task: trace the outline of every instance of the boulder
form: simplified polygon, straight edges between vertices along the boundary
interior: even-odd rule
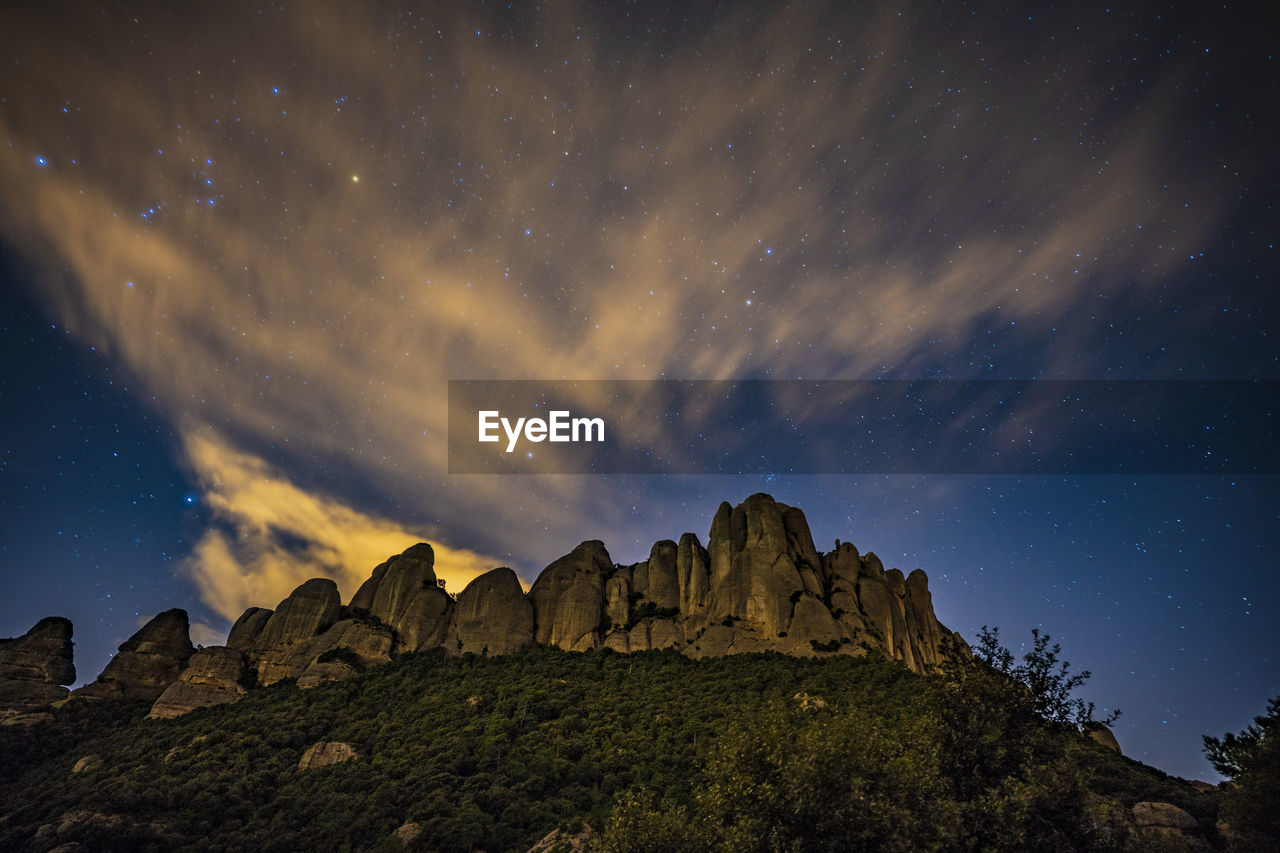
[[[1148,845],[1160,850],[1209,851],[1214,848],[1203,836],[1201,828],[1194,817],[1179,807],[1169,803],[1148,801],[1136,803],[1132,811],[1135,824]]]
[[[170,684],[176,682],[195,650],[190,640],[188,615],[184,609],[172,609],[157,615],[120,646],[118,651],[94,682],[73,692],[75,696],[88,698],[139,699],[154,702]]]
[[[1085,725],[1085,732],[1088,737],[1097,743],[1119,754],[1123,754],[1121,749],[1115,736],[1111,729],[1105,725],[1099,722],[1092,722]]]
[[[513,569],[500,567],[478,576],[459,594],[452,616],[456,640],[453,647],[458,651],[480,653],[487,649],[489,654],[504,654],[514,652],[534,640],[534,611]]]
[[[350,745],[344,742],[318,742],[307,749],[302,756],[298,765],[298,770],[304,771],[334,764],[357,760],[360,756]]]
[[[584,853],[591,848],[598,837],[598,833],[588,824],[583,823],[576,832],[571,830],[558,828],[553,830],[539,840],[526,853]]]
[[[393,833],[393,837],[403,846],[408,846],[421,832],[421,827],[419,823],[413,822],[407,822],[396,829]]]
[[[1136,803],[1132,810],[1135,824],[1140,828],[1151,827],[1158,827],[1182,830],[1193,830],[1198,827],[1198,823],[1193,816],[1179,807],[1170,803],[1145,801]]]
[[[99,769],[102,765],[101,757],[95,754],[91,754],[82,757],[76,761],[72,769],[72,774],[91,773]]]
[[[240,650],[226,647],[209,647],[195,652],[188,661],[178,680],[167,687],[154,703],[148,715],[152,718],[175,718],[198,708],[235,701],[248,693],[245,686],[247,662],[245,655]]]

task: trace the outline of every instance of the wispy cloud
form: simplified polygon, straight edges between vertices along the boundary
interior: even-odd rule
[[[196,435],[188,440],[187,452],[206,502],[212,509],[215,525],[200,538],[184,566],[205,602],[221,615],[233,621],[247,606],[273,606],[305,580],[319,576],[334,578],[346,601],[379,563],[418,541],[431,540],[436,557],[436,575],[446,581],[448,589],[459,591],[477,575],[499,564],[495,559],[445,543],[397,523],[352,509],[339,500],[299,488],[258,458],[234,450],[218,440]]]
[[[996,57],[976,22],[909,28],[893,10],[725,15],[718,28],[623,43],[604,18],[547,11],[514,28],[444,10],[433,20],[410,20],[379,8],[314,3],[243,17],[189,7],[172,17],[85,15],[76,38],[37,11],[2,37],[8,98],[0,109],[0,219],[47,275],[45,290],[62,321],[132,369],[141,394],[172,420],[214,512],[228,525],[202,538],[189,565],[206,599],[219,613],[278,599],[308,573],[328,572],[348,588],[376,562],[414,539],[414,525],[485,535],[493,550],[519,556],[544,531],[617,520],[607,484],[585,478],[447,479],[445,385],[449,378],[655,378],[963,376],[987,356],[968,351],[981,331],[1016,324],[1037,369],[1087,373],[1078,338],[1055,326],[1059,315],[1108,293],[1142,286],[1178,267],[1218,215],[1205,183],[1161,166],[1178,105],[1176,73],[1135,92],[1058,44],[1052,85],[994,73],[992,67],[1040,67],[1043,46],[1030,41]],[[357,496],[320,496],[301,468],[338,464],[369,491],[408,496],[395,521],[366,514]],[[521,531],[483,519],[537,514]],[[281,546],[278,531],[307,543],[302,549]],[[475,565],[459,555],[459,579]]]

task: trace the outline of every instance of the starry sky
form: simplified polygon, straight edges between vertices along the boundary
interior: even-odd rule
[[[616,562],[644,559],[653,540],[706,533],[717,504],[763,490],[805,510],[820,549],[842,538],[902,569],[928,572],[939,619],[968,636],[995,624],[1015,649],[1038,626],[1062,643],[1066,659],[1093,672],[1087,697],[1125,712],[1115,730],[1125,753],[1183,777],[1213,778],[1199,736],[1241,728],[1280,688],[1274,613],[1280,611],[1280,483],[1274,475],[955,475],[449,476],[447,382],[460,379],[1131,379],[1280,380],[1277,268],[1277,13],[1253,4],[1072,4],[1059,10],[966,3],[210,4],[48,2],[0,12],[0,637],[19,635],[46,614],[74,620],[80,680],[92,680],[117,645],[160,609],[187,607],[196,643],[216,644],[246,605],[273,606],[302,579],[327,574],[349,595],[377,562],[425,537],[452,591],[492,565],[512,565],[526,582],[583,538],[603,538]],[[722,425],[730,444],[751,421]]]

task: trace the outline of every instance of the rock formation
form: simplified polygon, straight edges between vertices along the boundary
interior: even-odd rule
[[[353,598],[350,606],[354,610],[365,611],[396,631],[398,639],[397,651],[415,651],[441,645],[448,630],[453,601],[438,584],[434,570],[434,551],[428,543],[419,543],[376,567],[371,578],[362,585]]]
[[[298,770],[304,771],[343,762],[357,760],[360,756],[349,744],[342,742],[321,742],[314,744],[305,751],[298,764]]]
[[[499,567],[479,576],[464,588],[458,597],[454,613],[452,636],[455,642],[445,646],[461,653],[473,652],[478,653],[503,654],[513,652],[534,640],[534,619],[533,608],[513,570],[505,567]]]
[[[1110,728],[1103,723],[1094,721],[1086,724],[1084,728],[1085,734],[1092,740],[1105,747],[1118,753],[1122,754],[1121,748],[1114,734]]]
[[[72,623],[63,617],[49,617],[39,621],[25,634],[19,638],[0,639],[0,722],[11,723],[25,721],[34,722],[44,717],[30,715],[68,696],[66,685],[75,681],[75,669],[73,664]]]
[[[1132,807],[1133,820],[1140,833],[1154,849],[1168,850],[1207,851],[1213,849],[1202,837],[1201,827],[1193,816],[1178,806],[1164,802],[1138,802]]]
[[[194,651],[189,636],[188,614],[183,609],[172,609],[157,615],[120,646],[117,653],[94,682],[75,691],[74,696],[101,699],[143,699],[153,701],[171,684],[177,680]]]
[[[300,644],[309,643],[313,638],[336,622],[340,613],[341,603],[336,584],[328,578],[314,578],[303,583],[279,604],[245,648],[261,684],[268,685],[283,678],[298,676],[301,672],[297,658]],[[245,615],[236,624],[242,628],[239,634],[247,638],[252,632],[246,622]],[[237,636],[237,643],[246,642]]]
[[[600,646],[598,631],[604,611],[604,586],[606,574],[612,571],[613,564],[603,543],[596,539],[581,543],[567,555],[553,562],[539,575],[528,593],[533,606],[536,642],[557,646],[568,651],[583,651]]]
[[[249,607],[235,622],[229,632],[226,646],[235,649],[246,650],[252,647],[257,640],[266,624],[273,614],[272,610],[259,607]]]
[[[712,520],[706,548],[693,532],[654,543],[647,560],[628,566],[614,564],[603,542],[589,539],[545,568],[526,594],[513,570],[499,567],[476,578],[455,598],[447,595],[435,576],[433,547],[421,542],[379,564],[344,608],[333,580],[306,580],[273,610],[250,608],[231,626],[226,647],[208,648],[193,656],[183,610],[161,613],[126,643],[95,683],[76,692],[80,695],[155,699],[151,716],[172,718],[195,708],[234,700],[252,687],[294,677],[302,688],[347,678],[398,653],[442,647],[447,654],[507,654],[535,641],[574,652],[605,648],[621,652],[673,649],[695,658],[766,650],[798,655],[861,655],[876,650],[922,673],[937,668],[949,646],[966,651],[964,641],[936,621],[925,573],[885,569],[879,558],[840,541],[825,555],[817,550],[803,512],[757,493],[736,507],[722,502]],[[71,681],[69,622],[45,619],[21,639],[0,641],[0,687],[20,682],[51,702],[59,680]]]
[[[178,681],[169,685],[153,704],[148,716],[154,718],[170,718],[179,716],[197,708],[234,701],[247,693],[245,682],[247,662],[244,654],[239,650],[223,647],[213,647],[196,651],[189,660]]]

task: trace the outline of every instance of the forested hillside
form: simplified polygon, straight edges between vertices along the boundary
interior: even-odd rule
[[[880,656],[803,658],[770,653],[692,660],[675,652],[573,653],[537,645],[507,656],[447,658],[442,651],[406,654],[350,680],[301,691],[288,679],[230,704],[201,709],[175,719],[143,719],[147,705],[72,701],[55,710],[56,723],[24,731],[0,729],[0,850],[525,850],[556,828],[593,827],[595,846],[612,850],[699,849],[772,850],[1148,849],[1164,837],[1137,832],[1129,810],[1137,801],[1171,802],[1193,815],[1199,828],[1179,836],[1218,846],[1215,797],[1098,746],[1070,724],[1045,722],[1027,688],[978,661],[954,665],[944,676],[922,676]],[[320,742],[349,746],[311,752],[304,764],[338,763],[299,769],[305,753]]]

